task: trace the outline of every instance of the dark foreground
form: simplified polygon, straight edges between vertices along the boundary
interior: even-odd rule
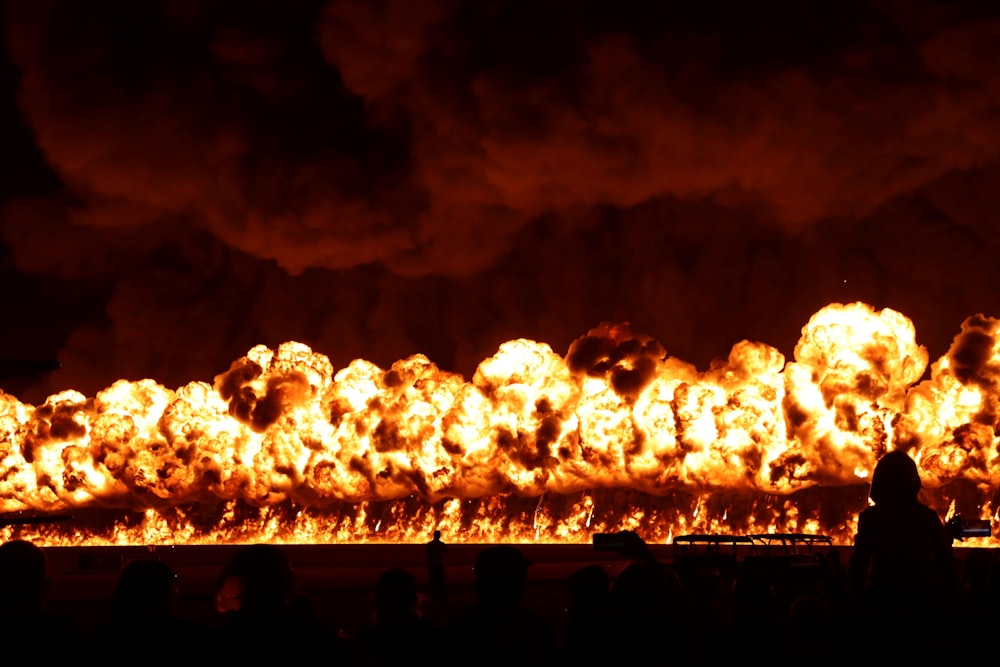
[[[213,595],[219,572],[240,546],[224,545],[216,546],[134,547],[46,547],[52,576],[51,605],[71,614],[82,628],[102,622],[110,612],[108,600],[122,566],[135,559],[157,559],[169,564],[178,575],[180,613],[208,622],[215,618]],[[286,551],[302,591],[314,600],[321,617],[350,633],[368,620],[377,578],[386,569],[398,567],[411,571],[424,594],[428,585],[427,562],[423,545],[287,545],[281,547]],[[566,578],[575,570],[595,563],[605,567],[612,578],[632,561],[614,552],[595,551],[590,545],[521,545],[516,545],[531,561],[526,603],[557,622],[564,609]],[[485,545],[454,545],[449,545],[446,570],[449,598],[445,604],[424,600],[425,613],[442,618],[474,601],[474,559]],[[673,560],[673,549],[666,545],[650,545],[651,551],[666,563]]]
[[[443,603],[429,599],[427,563],[423,545],[283,545],[295,572],[300,589],[313,600],[321,617],[350,635],[370,620],[376,581],[381,572],[397,566],[413,573],[420,588],[424,614],[440,624],[475,600],[473,561],[486,545],[449,545],[446,572],[449,599]],[[107,620],[111,591],[123,566],[134,559],[157,559],[169,564],[178,576],[179,613],[209,623],[216,618],[213,596],[218,576],[239,545],[142,547],[46,547],[52,579],[50,602],[55,609],[70,614],[82,630]],[[649,545],[650,551],[662,562],[673,565],[685,580],[691,594],[697,598],[707,581],[713,592],[727,593],[740,573],[750,568],[768,572],[786,603],[799,594],[829,589],[831,578],[839,576],[836,567],[847,563],[851,548],[824,546],[792,553],[780,549],[752,555],[741,552],[709,554],[693,551],[678,552],[672,545]],[[545,617],[558,629],[564,622],[567,603],[567,579],[572,572],[593,564],[604,567],[612,581],[633,560],[616,552],[595,550],[591,545],[544,545],[522,544],[516,546],[533,562],[529,569],[524,604]],[[955,548],[963,573],[963,585],[970,600],[987,601],[991,599],[998,559],[998,550]]]

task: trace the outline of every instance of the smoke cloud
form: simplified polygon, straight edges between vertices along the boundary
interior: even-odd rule
[[[622,322],[662,343],[667,353],[704,366],[743,339],[764,341],[790,356],[802,326],[825,303],[860,300],[910,316],[933,359],[946,352],[967,315],[1000,313],[997,219],[1000,166],[998,49],[1000,13],[981,3],[845,3],[809,14],[792,2],[753,8],[727,1],[709,15],[694,7],[610,8],[603,3],[414,1],[170,2],[149,3],[8,3],[5,19],[11,103],[36,149],[6,158],[44,165],[53,175],[51,186],[12,185],[0,217],[5,276],[21,286],[12,297],[22,318],[5,341],[8,352],[57,355],[63,368],[46,379],[12,385],[33,400],[70,385],[90,395],[119,377],[153,377],[170,386],[212,377],[254,345],[301,340],[342,366],[360,356],[383,366],[417,351],[467,376],[504,341],[519,336],[547,341],[560,353],[600,322]]]

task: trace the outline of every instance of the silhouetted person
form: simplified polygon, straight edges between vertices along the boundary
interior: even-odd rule
[[[67,614],[57,613],[49,608],[50,577],[47,557],[41,548],[27,540],[12,540],[0,545],[0,625],[4,639],[2,655],[6,661],[29,660],[34,662],[44,658],[55,663],[70,659],[87,662],[91,656],[79,650],[80,634]]]
[[[447,550],[447,546],[441,539],[441,530],[434,530],[433,539],[425,545],[431,594],[432,599],[442,601],[447,599],[445,569]]]
[[[381,573],[376,584],[374,613],[372,623],[362,628],[359,637],[360,656],[357,662],[362,665],[372,664],[381,667],[410,663],[425,657],[438,655],[443,650],[443,636],[431,622],[421,616],[415,577],[409,572],[400,568],[392,568]]]
[[[176,612],[178,592],[175,573],[168,564],[154,560],[138,560],[130,563],[120,573],[112,594],[111,620],[96,629],[93,638],[94,654],[100,656],[103,664],[114,665],[134,665],[137,656],[143,656],[143,663],[154,665],[175,665],[195,655],[201,655],[206,647],[206,629],[196,621],[179,616]]]
[[[258,544],[242,547],[225,566],[217,584],[215,603],[222,620],[212,633],[212,655],[230,664],[245,661],[250,664],[311,662],[321,655],[323,663],[332,665],[343,664],[343,655],[337,630],[320,621],[308,599],[298,590],[295,576],[283,550],[275,545]]]
[[[929,601],[942,602],[955,591],[957,572],[950,537],[936,512],[918,500],[921,482],[915,462],[907,453],[897,450],[886,454],[878,461],[872,476],[870,497],[874,504],[860,512],[853,551],[849,563],[849,575],[853,591],[871,599],[908,604],[922,604]]]
[[[28,541],[22,540],[12,540],[0,545],[0,612],[5,614],[22,615],[38,614],[45,610],[50,582],[47,558],[41,548]]]
[[[567,581],[567,621],[563,652],[563,662],[567,665],[577,665],[581,667],[599,664],[605,652],[605,643],[607,639],[610,589],[610,578],[604,567],[597,565],[589,565],[572,572]]]
[[[617,548],[618,553],[624,556],[637,561],[645,561],[658,564],[660,562],[650,550],[648,545],[640,535],[634,531],[630,530],[622,530],[610,535],[620,542],[621,546]]]
[[[456,616],[449,625],[447,635],[450,664],[455,665],[487,665],[548,666],[556,663],[558,656],[553,630],[545,619],[521,604],[527,581],[527,573],[531,563],[517,547],[506,545],[497,545],[485,549],[478,554],[474,566],[477,600],[474,607]]]
[[[832,548],[826,556],[826,600],[833,608],[835,614],[839,616],[844,612],[849,594],[850,585],[847,567],[844,565],[840,551]]]
[[[732,610],[732,624],[739,634],[743,635],[749,640],[766,646],[774,643],[773,637],[781,615],[773,581],[767,572],[745,568],[733,583]]]
[[[799,665],[830,666],[837,664],[850,664],[851,654],[846,651],[836,652],[839,637],[835,613],[826,600],[816,595],[806,594],[795,598],[790,605],[788,625],[788,640],[783,664],[791,667]]]
[[[657,561],[643,558],[628,565],[615,579],[611,586],[609,618],[600,663],[605,664],[639,664],[652,662],[659,665],[690,665],[695,659],[690,612],[685,590],[679,577],[672,568]]]
[[[968,632],[970,636],[977,638],[991,635],[1000,623],[1000,598],[998,594],[997,568],[1000,564],[996,550],[970,550],[964,554],[963,563],[964,580],[967,586],[965,608],[968,619]]]
[[[860,603],[857,630],[871,650],[866,657],[870,664],[890,660],[896,663],[919,664],[921,651],[935,643],[939,635],[952,633],[953,605],[957,588],[957,570],[949,535],[936,512],[918,500],[921,482],[915,462],[906,452],[894,451],[882,456],[872,474],[870,497],[874,504],[860,512],[854,546],[848,568],[852,592]]]

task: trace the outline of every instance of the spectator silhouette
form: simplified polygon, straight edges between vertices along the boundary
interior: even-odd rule
[[[915,462],[906,452],[897,450],[888,453],[879,460],[872,475],[870,497],[874,504],[860,512],[858,526],[848,570],[852,591],[869,599],[906,605],[939,604],[956,591],[957,571],[950,539],[942,522],[934,510],[920,502],[918,498],[921,482]]]
[[[600,655],[601,664],[638,664],[649,662],[651,656],[655,656],[655,663],[662,665],[689,665],[696,659],[690,620],[690,611],[685,590],[679,577],[672,568],[657,561],[644,558],[629,564],[615,579],[611,586],[609,619],[604,650]]]
[[[971,550],[964,555],[963,561],[964,581],[968,587],[965,593],[965,610],[968,620],[968,633],[974,643],[981,637],[990,636],[1000,621],[1000,597],[997,596],[998,591],[997,570],[1000,561],[995,550]]]
[[[431,594],[432,600],[443,601],[447,599],[445,568],[448,547],[441,539],[441,530],[434,530],[433,539],[425,545]]]
[[[522,599],[527,582],[527,574],[531,563],[518,548],[508,545],[497,545],[482,550],[477,556],[474,567],[477,600],[472,608],[456,615],[448,625],[446,638],[449,648],[449,659],[452,665],[516,665],[525,667],[554,665],[557,661],[558,655],[552,627],[545,619],[523,605]]]
[[[874,663],[890,660],[897,663],[914,663],[939,637],[953,633],[956,616],[953,606],[957,596],[957,569],[949,536],[943,523],[934,510],[919,501],[921,482],[915,462],[906,452],[897,450],[886,454],[877,463],[871,480],[870,497],[874,504],[859,513],[857,532],[848,568],[852,594],[858,603],[857,633],[860,641],[870,646],[869,660]],[[917,626],[934,628],[931,633],[912,631]]]
[[[583,667],[596,664],[607,651],[605,644],[607,640],[610,587],[610,578],[605,568],[599,565],[589,565],[572,572],[567,579],[567,619],[563,651],[563,660],[566,665],[576,665]]]
[[[831,549],[826,556],[826,601],[832,606],[835,615],[840,616],[844,613],[849,595],[850,585],[848,571],[844,564],[840,551],[836,549]]]
[[[211,653],[228,664],[245,661],[249,664],[312,662],[316,656],[322,656],[323,662],[332,665],[343,664],[343,654],[337,630],[321,621],[315,613],[310,600],[298,590],[296,578],[284,551],[278,545],[256,544],[242,547],[224,567],[217,584],[215,601],[222,620],[213,634],[213,645]]]
[[[360,633],[360,664],[371,664],[380,667],[404,664],[413,661],[415,656],[437,655],[443,649],[443,638],[437,628],[420,614],[416,582],[412,573],[400,568],[392,568],[381,573],[376,584],[374,613],[371,624],[363,627]]]
[[[0,600],[0,609],[4,614],[28,616],[45,612],[50,582],[47,557],[41,548],[28,541],[22,540],[12,540],[0,545]]]
[[[143,663],[155,665],[177,664],[193,655],[200,655],[205,648],[206,630],[199,622],[179,616],[176,612],[178,592],[175,573],[168,564],[156,560],[139,560],[130,562],[120,573],[112,594],[110,620],[96,629],[93,639],[94,653],[101,656],[103,665],[133,665],[138,655],[143,655]]]
[[[79,654],[78,647],[80,634],[68,614],[56,612],[49,607],[50,578],[47,556],[41,548],[27,540],[11,540],[0,545],[0,620],[7,640],[4,645],[3,657],[8,661],[29,660],[35,662],[43,655],[52,662],[87,660],[89,656]]]
[[[851,656],[846,651],[837,656],[838,630],[835,612],[824,598],[811,594],[805,594],[794,599],[790,605],[788,627],[788,641],[783,663],[789,667],[796,665],[832,666],[836,664],[850,664]]]
[[[621,540],[622,546],[619,552],[624,556],[636,561],[643,561],[655,564],[661,563],[652,552],[648,545],[640,535],[634,531],[630,530],[622,530],[615,534],[619,540]]]
[[[744,569],[733,583],[732,614],[732,623],[734,634],[753,645],[763,648],[771,648],[783,642],[777,639],[782,615],[771,574],[766,571],[755,569],[744,565]]]

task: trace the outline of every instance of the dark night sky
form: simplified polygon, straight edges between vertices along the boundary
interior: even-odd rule
[[[790,358],[801,328],[824,304],[859,300],[905,313],[933,360],[945,352],[967,315],[1000,316],[1000,14],[996,2],[689,2],[358,0],[85,2],[14,0],[5,3],[0,170],[0,277],[5,287],[0,357],[57,357],[63,368],[42,379],[0,379],[0,387],[31,403],[66,387],[92,395],[118,378],[152,377],[170,387],[214,377],[254,345],[299,340],[328,355],[337,369],[358,356],[384,366],[417,351],[466,377],[504,341],[521,336],[547,342],[559,353],[601,321],[624,322],[661,342],[668,353],[704,367],[742,338],[770,343]]]

